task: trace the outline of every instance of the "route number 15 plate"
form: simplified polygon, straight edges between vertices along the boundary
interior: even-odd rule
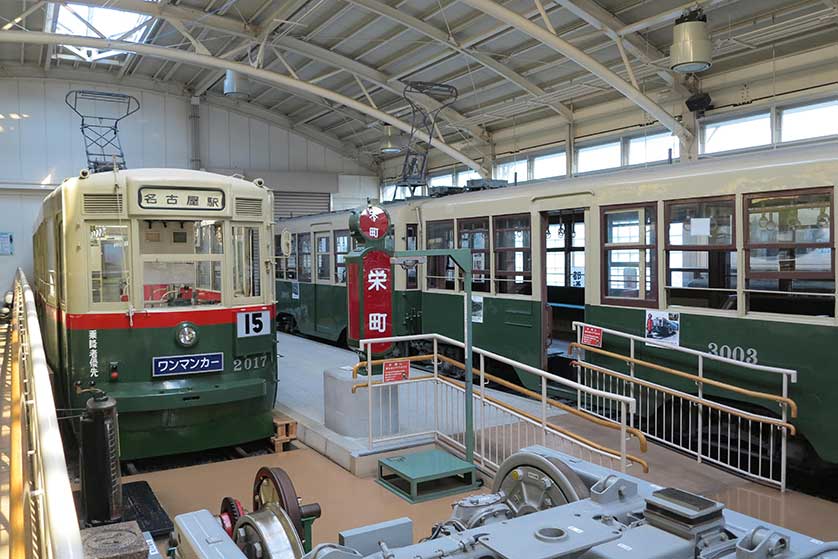
[[[250,311],[237,313],[237,337],[240,338],[252,337],[270,334],[271,330],[270,313],[267,309],[263,311]]]

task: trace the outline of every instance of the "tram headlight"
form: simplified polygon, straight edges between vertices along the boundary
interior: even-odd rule
[[[183,347],[192,347],[198,342],[198,332],[196,327],[189,323],[183,323],[178,326],[176,333],[176,342]]]

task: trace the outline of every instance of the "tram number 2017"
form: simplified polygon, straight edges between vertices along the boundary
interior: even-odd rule
[[[268,359],[267,353],[262,355],[253,356],[242,358],[236,358],[233,362],[233,371],[235,372],[246,371],[259,368],[263,368],[267,365]]]
[[[708,345],[708,352],[713,355],[717,355],[725,358],[732,359],[752,364],[758,364],[758,351],[754,348],[744,348],[740,346],[719,345],[711,341]]]

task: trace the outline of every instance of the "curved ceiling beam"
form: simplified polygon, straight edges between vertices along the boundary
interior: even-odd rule
[[[607,83],[659,121],[681,140],[689,141],[693,134],[664,109],[655,102],[591,56],[540,26],[491,0],[460,0],[466,4],[512,26],[572,60]]]
[[[528,79],[488,55],[469,48],[464,48],[445,32],[422,20],[383,3],[378,0],[346,0],[352,4],[364,8],[374,13],[392,20],[434,40],[454,50],[471,58],[480,64],[496,73],[535,97],[539,98],[547,94],[544,90]],[[573,118],[572,111],[565,105],[557,101],[545,103],[570,122]]]
[[[255,80],[274,85],[295,90],[303,94],[314,94],[350,108],[395,127],[407,133],[412,130],[409,124],[386,113],[331,90],[300,80],[240,63],[187,51],[151,45],[87,37],[39,32],[11,31],[0,31],[0,43],[55,45],[69,45],[84,48],[114,49],[127,51],[155,58],[222,70],[234,70]],[[485,177],[490,176],[487,170],[458,150],[444,143],[438,141],[433,143],[434,147],[447,155],[473,169]],[[431,140],[425,133],[416,132],[417,137],[428,144]]]

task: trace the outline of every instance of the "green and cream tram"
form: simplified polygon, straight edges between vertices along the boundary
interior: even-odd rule
[[[66,181],[45,199],[34,238],[36,288],[48,361],[54,372],[54,386],[60,408],[82,409],[92,389],[101,389],[117,400],[122,459],[136,459],[237,444],[272,436],[272,411],[276,390],[272,214],[272,194],[260,184],[210,173],[175,169],[138,169],[90,174],[86,171]]]
[[[837,344],[834,203],[838,181],[838,150],[829,146],[757,153],[572,178],[402,202],[402,213],[387,205],[397,229],[397,251],[406,248],[406,226],[416,228],[419,248],[471,248],[474,254],[474,295],[481,304],[474,307],[474,345],[515,360],[575,377],[567,347],[576,337],[572,321],[581,321],[643,337],[649,319],[665,312],[678,313],[678,333],[681,346],[746,362],[798,370],[798,382],[790,387],[790,396],[799,404],[798,436],[793,438],[805,460],[812,448],[825,462],[838,463],[838,433],[832,427],[831,402],[838,399],[838,385],[831,379]],[[445,258],[431,258],[416,276],[416,332],[435,332],[456,338],[462,337],[462,284]],[[778,375],[746,376],[747,371],[708,371],[721,380],[763,392],[777,392]],[[679,363],[677,354],[639,345],[636,356],[691,371],[695,361]],[[301,290],[318,281],[317,276],[278,276],[280,290]],[[309,217],[282,221],[280,228],[306,235],[314,229]],[[770,415],[778,412],[744,396],[736,403]],[[320,215],[321,235],[331,235],[330,215]],[[285,261],[286,270],[307,265],[297,252],[296,261]],[[515,372],[519,383],[536,388],[526,373]],[[335,297],[335,314],[345,309],[345,300]],[[303,300],[299,315],[312,314]],[[319,299],[317,313],[330,314]],[[280,298],[278,312],[285,313],[285,302]],[[315,258],[318,252],[309,248],[305,256]],[[614,368],[625,369],[625,363],[610,363]],[[681,389],[695,391],[687,382]]]

